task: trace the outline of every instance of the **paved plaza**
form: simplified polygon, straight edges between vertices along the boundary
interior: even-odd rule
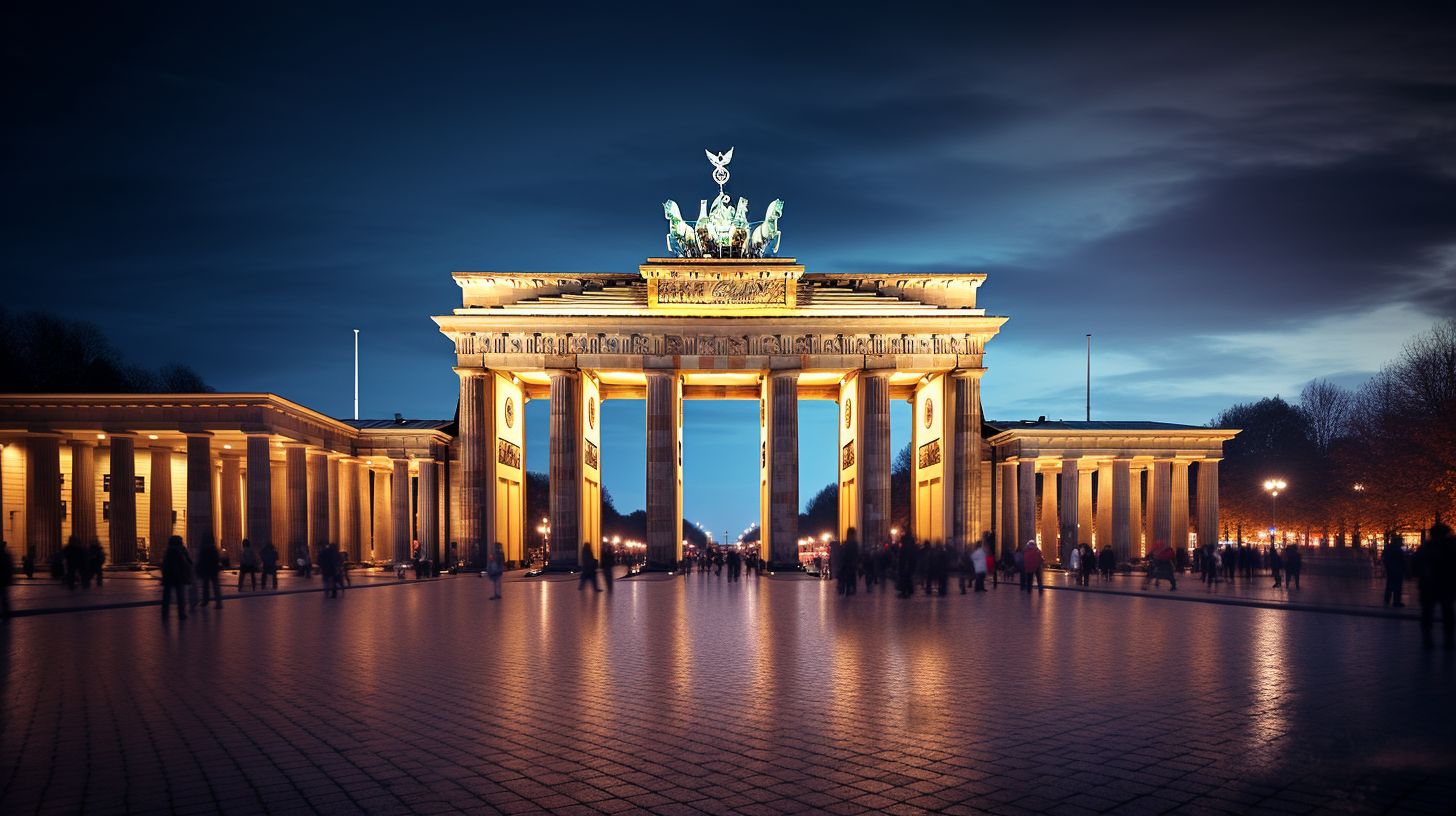
[[[226,812],[741,813],[1448,812],[1456,798],[1456,654],[1423,651],[1411,620],[1058,590],[1027,596],[1006,585],[984,595],[900,598],[880,593],[839,599],[828,581],[648,575],[617,583],[614,594],[579,592],[571,580],[510,579],[502,601],[488,601],[489,583],[475,576],[357,589],[336,601],[314,592],[252,597],[163,624],[155,606],[20,616],[1,628],[0,813]]]

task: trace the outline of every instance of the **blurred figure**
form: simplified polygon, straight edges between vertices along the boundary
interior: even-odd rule
[[[842,595],[853,595],[857,592],[860,552],[856,534],[848,531],[845,540],[840,546],[839,571],[836,575],[838,582],[838,592]]]
[[[985,580],[987,573],[991,568],[991,560],[983,542],[978,541],[971,554],[971,567],[974,577],[974,592],[985,592]]]
[[[259,564],[258,554],[251,546],[250,540],[245,538],[242,542],[237,587],[238,591],[242,591],[245,578],[251,579],[251,589],[257,590],[257,575]]]
[[[271,576],[274,590],[278,589],[278,564],[279,554],[271,540],[264,543],[259,556],[262,572],[262,586],[266,591]]]
[[[1033,538],[1027,542],[1023,549],[1023,565],[1021,585],[1022,589],[1029,593],[1032,588],[1032,581],[1035,580],[1037,591],[1044,591],[1042,571],[1043,561],[1041,551]]]
[[[161,613],[163,621],[167,619],[171,600],[175,596],[180,619],[186,619],[185,587],[190,583],[192,566],[190,556],[183,544],[181,537],[173,535],[169,539],[161,562],[161,572],[163,591],[163,597]]]
[[[1384,605],[1399,608],[1404,607],[1402,600],[1403,587],[1406,576],[1406,559],[1400,541],[1396,536],[1387,541],[1381,559],[1385,572]]]
[[[1434,613],[1437,606],[1442,609],[1443,643],[1446,649],[1456,649],[1456,602],[1456,542],[1450,527],[1439,521],[1429,529],[1426,541],[1420,546],[1415,558],[1421,614],[1420,618],[1423,643],[1426,648],[1433,648]]]
[[[93,577],[99,589],[102,584],[105,553],[98,539],[93,539],[87,551],[85,576],[88,584]]]
[[[492,546],[486,567],[486,573],[492,582],[493,592],[489,599],[493,600],[501,598],[501,585],[504,568],[504,557],[503,548],[501,542],[495,542]]]
[[[578,588],[579,591],[584,589],[589,582],[594,591],[602,591],[597,581],[597,560],[592,552],[590,544],[583,542],[580,554],[580,567],[581,571]]]
[[[22,571],[27,579],[33,579],[35,570],[35,551],[34,547],[28,547],[25,554],[22,558]]]
[[[199,550],[196,565],[196,573],[201,582],[201,606],[205,608],[208,604],[210,596],[215,598],[215,604],[217,608],[221,607],[222,600],[220,586],[220,575],[221,569],[220,552],[210,535],[205,537]]]
[[[606,589],[609,593],[613,590],[614,580],[614,570],[616,559],[614,548],[608,544],[602,545],[602,552],[600,560],[600,568],[603,574]],[[685,561],[685,563],[690,563],[690,561]]]
[[[6,542],[0,540],[0,619],[7,620],[11,617],[11,609],[9,599],[9,588],[14,583],[15,573],[15,566]]]
[[[1302,553],[1297,543],[1286,546],[1284,554],[1284,567],[1286,588],[1299,589],[1302,569]]]
[[[86,558],[85,548],[73,534],[65,546],[63,552],[63,576],[68,589],[74,590],[85,568]]]

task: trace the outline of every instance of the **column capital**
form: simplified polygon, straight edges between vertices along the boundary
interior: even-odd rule
[[[789,369],[770,369],[765,374],[771,379],[784,379],[792,377],[796,382],[798,377],[801,373],[801,369],[797,368]]]
[[[1195,460],[1201,464],[1207,463],[1210,464],[1216,464],[1222,461],[1222,457],[1205,456]]]
[[[139,434],[132,430],[107,428],[96,434],[96,439],[100,442],[114,437],[136,439]],[[28,436],[37,436],[50,435],[61,436],[61,434],[55,433],[29,433]]]
[[[67,441],[72,447],[96,447],[98,442],[93,436],[92,438],[78,437],[69,438]]]
[[[454,372],[463,379],[469,377],[483,377],[490,373],[490,369],[469,367],[457,367],[453,368]]]
[[[887,379],[897,372],[895,368],[864,368],[859,370],[860,376]]]
[[[200,430],[188,430],[183,431],[183,435],[189,439],[198,438],[210,438],[214,436],[213,432]]]

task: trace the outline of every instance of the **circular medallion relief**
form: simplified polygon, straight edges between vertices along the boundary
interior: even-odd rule
[[[851,427],[852,413],[852,399],[845,399],[844,418],[844,427],[847,429]]]
[[[931,427],[934,417],[934,403],[932,399],[926,399],[924,407],[924,427],[928,429]]]
[[[513,398],[508,396],[505,401],[503,411],[504,419],[507,429],[513,428],[514,421],[515,409]]]
[[[587,416],[590,429],[591,428],[595,428],[596,412],[596,402],[595,398],[589,398],[587,405]]]

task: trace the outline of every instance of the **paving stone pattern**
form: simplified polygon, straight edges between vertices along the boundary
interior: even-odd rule
[[[309,593],[251,598],[162,624],[156,606],[35,616],[0,625],[0,813],[526,813],[1047,813],[1450,812],[1456,795],[1456,655],[1422,650],[1412,621],[1061,591],[1026,595],[1006,586],[982,596],[837,598],[829,582],[745,578],[742,584],[696,575],[619,581],[614,594],[581,592],[569,581],[509,581],[503,602],[487,602],[488,581],[470,576],[356,591],[337,601]]]

